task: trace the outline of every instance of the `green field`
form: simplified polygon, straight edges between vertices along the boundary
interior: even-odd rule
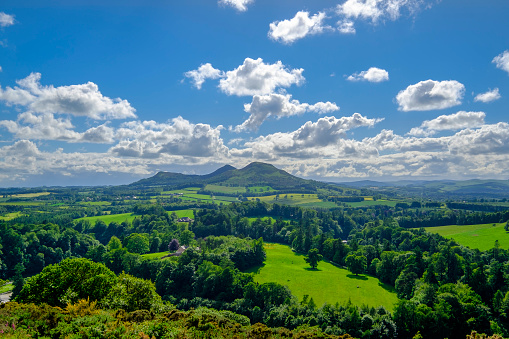
[[[112,222],[122,223],[124,221],[132,222],[136,216],[134,214],[130,213],[124,213],[122,214],[118,214],[106,215],[89,217],[85,217],[77,219],[75,220],[77,221],[84,220],[88,220],[92,224],[94,224],[98,219],[102,220],[107,224],[108,224]]]
[[[6,284],[2,286],[0,286],[0,293],[5,293],[13,290],[14,286],[12,283],[7,283],[9,284]]]
[[[78,203],[81,205],[94,206],[110,206],[111,204],[111,202],[105,201],[89,201],[87,202],[83,201]]]
[[[383,205],[393,207],[398,203],[398,201],[380,200],[375,200],[377,201],[371,200],[363,200],[365,201],[357,202],[346,202],[346,204],[352,207],[366,207],[370,206]]]
[[[20,216],[23,215],[21,212],[11,212],[13,213],[8,213],[4,216],[0,216],[0,220],[6,220],[4,221],[11,220]]]
[[[193,210],[189,209],[184,209],[186,210],[182,210],[168,211],[168,214],[171,215],[174,211],[178,218],[188,217],[191,218],[194,218],[194,215]]]
[[[247,192],[245,187],[233,187],[216,185],[208,184],[205,188],[206,191],[216,192],[220,193],[229,194],[238,194]]]
[[[141,255],[142,258],[147,259],[159,259],[164,256],[169,254],[171,252],[165,251],[164,252],[150,253]]]
[[[291,193],[286,194],[280,194],[277,198],[277,195],[264,196],[260,197],[249,197],[248,200],[256,200],[258,199],[263,202],[270,203],[277,203],[291,205],[302,205],[306,204],[309,208],[309,204],[323,203],[323,201],[317,198],[317,194],[307,194]]]
[[[305,294],[312,297],[316,305],[320,306],[326,303],[333,304],[337,302],[344,303],[350,299],[356,305],[366,304],[372,306],[382,305],[392,311],[394,304],[398,299],[391,286],[380,283],[378,279],[364,275],[355,276],[345,269],[339,268],[327,262],[320,262],[316,271],[312,270],[304,260],[304,256],[293,253],[288,246],[277,244],[269,244],[265,243],[267,258],[263,266],[249,272],[256,272],[254,280],[260,283],[271,282],[276,282],[289,287],[293,294],[301,300]]]
[[[447,238],[452,238],[459,243],[470,248],[476,248],[483,251],[493,248],[496,240],[498,240],[501,248],[509,249],[509,234],[504,229],[505,223],[498,223],[493,226],[493,224],[463,225],[455,225],[435,227],[427,227],[425,230],[432,233],[437,233]]]
[[[30,193],[16,194],[10,195],[10,197],[19,198],[33,198],[41,196],[46,196],[52,194],[49,192],[40,192],[38,193]]]
[[[1,202],[0,205],[5,206],[40,206],[44,204],[41,202],[20,201],[19,201],[17,202]]]

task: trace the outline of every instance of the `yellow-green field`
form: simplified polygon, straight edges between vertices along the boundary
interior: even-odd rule
[[[6,220],[4,221],[11,220],[18,217],[22,215],[22,213],[20,212],[14,212],[12,213],[8,213],[4,216],[0,216],[0,220]]]
[[[46,196],[52,194],[49,192],[40,192],[38,193],[33,193],[15,194],[11,195],[8,197],[17,198],[33,198],[42,196]]]
[[[425,230],[432,233],[437,233],[447,238],[451,238],[463,245],[472,248],[476,248],[483,251],[493,248],[496,240],[498,240],[501,248],[509,249],[509,234],[504,229],[505,223],[498,223],[494,224],[462,225],[455,225],[435,227],[427,227]]]
[[[319,262],[317,270],[312,270],[309,265],[305,263],[303,255],[295,254],[288,246],[277,244],[269,244],[265,243],[267,258],[263,266],[249,271],[256,272],[254,280],[260,283],[271,282],[276,282],[289,287],[293,294],[301,300],[305,294],[311,296],[316,304],[320,306],[325,303],[333,304],[337,302],[344,303],[350,299],[356,305],[366,304],[372,306],[382,305],[391,311],[395,303],[398,299],[392,288],[388,285],[380,283],[378,279],[370,276],[363,275],[355,276],[345,269],[339,268],[325,261]]]
[[[98,216],[86,217],[75,219],[78,221],[82,220],[86,220],[90,221],[91,224],[94,224],[99,219],[103,221],[107,224],[111,223],[112,222],[122,223],[124,221],[132,222],[136,216],[132,213],[124,213],[122,214],[114,214]]]

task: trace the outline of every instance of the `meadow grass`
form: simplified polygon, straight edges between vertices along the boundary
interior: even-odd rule
[[[7,283],[9,284],[6,284],[2,286],[0,286],[0,293],[4,293],[9,292],[13,290],[14,286],[12,283]]]
[[[345,269],[339,268],[328,262],[323,261],[319,263],[317,269],[313,270],[304,260],[304,256],[292,252],[289,246],[277,244],[265,243],[267,258],[262,266],[249,270],[255,273],[254,280],[259,283],[276,282],[289,287],[293,294],[301,300],[305,294],[313,298],[316,305],[320,306],[325,304],[345,303],[349,300],[356,305],[366,304],[370,306],[377,306],[382,305],[392,312],[395,303],[398,299],[391,286],[380,283],[378,279],[370,276],[364,275],[355,276]]]
[[[393,207],[398,203],[398,201],[380,200],[375,200],[377,201],[371,200],[363,200],[365,201],[357,202],[346,202],[346,204],[352,207],[366,207],[379,205],[383,205]]]
[[[105,201],[82,201],[78,203],[81,205],[99,206],[110,206],[111,204],[111,202]]]
[[[496,223],[494,227],[492,222],[491,224],[463,225],[454,225],[435,227],[427,227],[425,230],[432,233],[437,233],[447,238],[451,238],[453,239],[462,245],[483,251],[493,248],[496,240],[498,240],[501,248],[509,249],[509,234],[504,229],[505,223]]]
[[[76,219],[76,221],[84,220],[88,220],[92,224],[94,224],[97,220],[101,220],[108,224],[112,222],[122,223],[124,221],[132,222],[136,216],[132,213],[124,213],[122,214],[112,214],[99,216],[85,217]]]
[[[206,191],[216,192],[220,193],[229,194],[238,194],[247,192],[245,187],[233,187],[216,185],[208,184],[205,188]]]
[[[21,212],[11,212],[13,213],[8,213],[4,216],[0,216],[0,220],[6,220],[4,221],[11,220],[20,216],[23,215]]]
[[[170,216],[174,211],[178,218],[188,217],[191,218],[194,218],[194,214],[192,209],[184,209],[186,210],[181,210],[169,211],[167,212]]]
[[[17,202],[1,202],[0,205],[3,206],[40,206],[44,204],[41,202],[20,201],[19,201]]]
[[[17,198],[33,198],[42,196],[46,196],[52,194],[49,192],[40,192],[38,193],[30,193],[16,194],[10,195],[10,197]]]
[[[258,199],[263,202],[270,203],[277,203],[291,205],[300,205],[314,203],[319,203],[324,202],[317,198],[317,194],[310,194],[290,193],[287,194],[280,194],[276,201],[276,195],[263,196],[259,197],[249,197],[248,200],[254,200]]]
[[[167,251],[163,251],[165,252],[150,253],[141,255],[142,258],[147,259],[159,259],[166,255],[167,255],[171,252]]]

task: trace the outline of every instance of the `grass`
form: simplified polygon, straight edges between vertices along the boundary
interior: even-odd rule
[[[186,210],[181,210],[169,211],[167,212],[170,216],[174,211],[178,218],[188,217],[191,218],[194,218],[194,214],[192,209],[184,209]]]
[[[40,206],[44,204],[41,202],[35,202],[23,201],[19,201],[17,202],[4,202],[0,203],[0,205],[5,206]]]
[[[363,200],[365,201],[357,202],[346,202],[346,204],[352,207],[366,207],[370,206],[383,205],[393,207],[398,203],[398,201],[380,200],[375,200],[377,201],[371,200]]]
[[[87,202],[83,201],[78,203],[81,205],[98,206],[110,206],[111,204],[111,202],[105,201],[89,201]]]
[[[20,216],[23,215],[21,212],[11,212],[13,213],[8,213],[4,216],[0,216],[0,220],[6,220],[4,221],[11,220]]]
[[[496,240],[498,240],[501,248],[505,249],[509,249],[509,234],[504,229],[505,223],[498,223],[493,226],[493,224],[461,225],[455,225],[435,227],[427,227],[425,230],[432,233],[437,233],[447,238],[452,238],[459,243],[470,248],[476,248],[483,251],[493,248]]]
[[[355,276],[345,269],[339,268],[325,261],[319,262],[317,270],[312,270],[304,260],[304,256],[295,253],[286,245],[265,243],[265,247],[267,255],[267,259],[261,267],[249,271],[256,273],[254,278],[258,283],[276,282],[289,287],[293,294],[301,300],[305,294],[312,297],[316,305],[320,306],[326,303],[333,304],[337,302],[344,303],[350,299],[356,305],[366,304],[372,306],[382,305],[392,312],[395,303],[398,299],[392,288],[373,277],[364,275]]]
[[[9,292],[13,290],[14,286],[12,283],[8,283],[2,286],[0,286],[0,294],[3,293]]]
[[[145,259],[159,259],[166,255],[167,255],[171,252],[165,251],[163,252],[151,253],[140,255]]]
[[[126,220],[129,222],[132,222],[136,216],[134,214],[130,213],[124,213],[122,214],[114,214],[98,216],[86,217],[76,219],[76,221],[84,220],[88,220],[92,224],[93,224],[98,220],[102,220],[107,224],[114,222],[121,223]]]
[[[254,200],[258,199],[263,202],[270,203],[277,203],[291,205],[300,205],[314,203],[323,203],[323,201],[317,198],[317,194],[307,194],[291,193],[286,194],[280,194],[276,200],[276,195],[265,196],[259,197],[251,197],[247,199]]]
[[[216,185],[207,184],[205,188],[206,191],[228,194],[238,194],[247,192],[245,187],[233,187]]]
[[[40,192],[38,193],[32,193],[16,194],[10,195],[10,197],[17,198],[33,198],[42,196],[46,196],[52,194],[49,192]]]

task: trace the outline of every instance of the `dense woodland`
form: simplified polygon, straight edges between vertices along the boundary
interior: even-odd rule
[[[464,338],[473,331],[509,337],[509,251],[494,243],[492,249],[484,252],[462,246],[454,241],[425,231],[422,227],[497,223],[509,221],[509,210],[497,207],[478,210],[479,204],[412,200],[393,206],[381,205],[350,207],[339,199],[337,208],[322,209],[249,201],[221,205],[204,202],[185,202],[174,198],[148,203],[141,191],[134,200],[119,199],[120,193],[103,190],[86,196],[87,201],[109,202],[108,206],[78,203],[84,198],[70,189],[60,193],[59,198],[67,206],[60,209],[59,204],[30,206],[2,205],[3,214],[24,211],[14,218],[0,222],[0,279],[14,281],[13,302],[0,306],[0,315],[12,325],[2,331],[11,331],[14,324],[27,336],[67,337],[71,332],[77,337],[91,337],[86,330],[76,332],[76,328],[101,328],[96,336],[127,337],[135,333],[157,338],[178,337],[177,333],[191,337],[197,333],[213,333],[218,337],[236,333],[241,337],[255,337],[252,331],[259,331],[259,337],[319,337],[336,336],[364,338]],[[382,306],[371,307],[349,303],[316,305],[312,298],[297,299],[286,286],[275,283],[256,283],[247,269],[262,265],[265,259],[264,241],[290,245],[294,251],[306,254],[315,249],[325,259],[356,274],[373,276],[393,287],[399,299],[392,313]],[[107,207],[110,214],[135,213],[132,220],[106,223],[100,219],[94,222],[77,218],[103,215]],[[140,255],[177,249],[181,245],[190,246],[181,256],[151,259]],[[193,208],[193,223],[181,223],[172,209]],[[117,333],[111,327],[114,322],[123,324]],[[37,201],[44,201],[49,196],[40,196]]]

